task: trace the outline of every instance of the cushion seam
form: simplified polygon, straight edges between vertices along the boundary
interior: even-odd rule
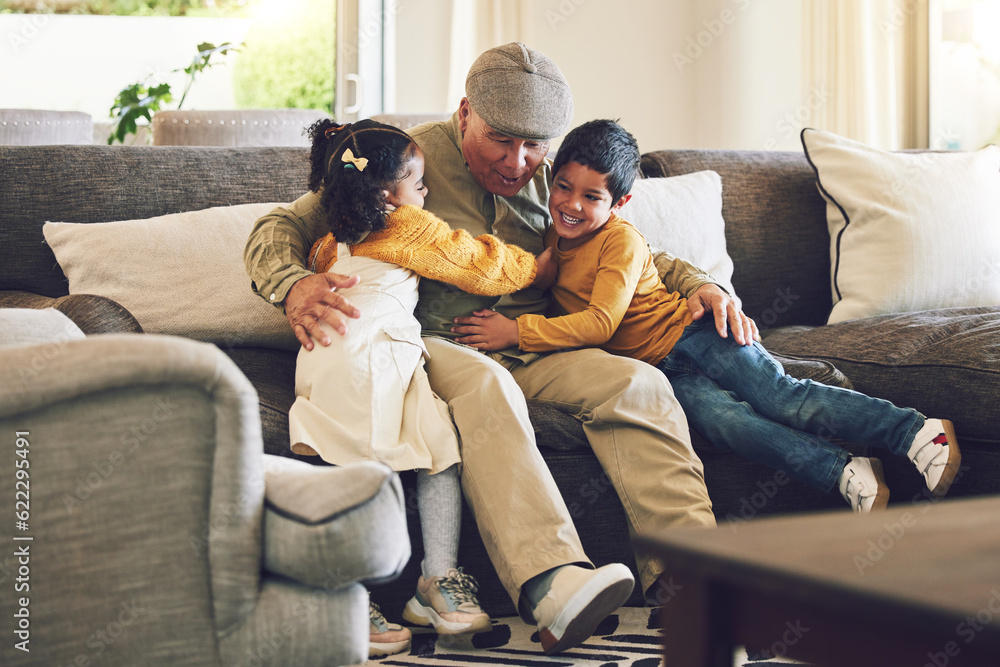
[[[282,508],[277,505],[266,496],[264,504],[266,508],[281,517],[290,520],[309,526],[315,526],[331,522],[346,514],[357,510],[364,507],[375,500],[383,491],[392,478],[392,475],[386,475],[376,490],[367,498],[362,502],[353,504],[346,508],[341,509],[316,520],[310,520],[293,511]]]
[[[833,265],[832,287],[839,301],[843,300],[838,281],[841,255],[841,243],[843,234],[845,233],[851,222],[850,218],[843,207],[839,203],[823,186],[820,177],[818,168],[811,159],[805,139],[805,135],[806,131],[813,128],[804,128],[801,133],[800,137],[803,147],[806,159],[815,174],[817,187],[824,196],[838,208],[844,218],[845,224],[838,234],[836,242],[835,261]]]

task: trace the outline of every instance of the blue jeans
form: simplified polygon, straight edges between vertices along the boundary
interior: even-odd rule
[[[757,342],[750,346],[741,346],[730,337],[722,338],[716,330],[712,319],[708,319],[688,326],[671,352],[657,367],[667,376],[691,426],[717,447],[731,450],[749,459],[781,470],[827,492],[837,483],[849,456],[847,451],[828,442],[825,438],[836,437],[855,444],[883,448],[897,455],[905,455],[913,438],[925,421],[924,416],[912,409],[895,407],[892,403],[850,390],[787,376],[780,364]]]

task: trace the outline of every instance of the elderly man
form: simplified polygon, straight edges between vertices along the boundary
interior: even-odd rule
[[[525,622],[538,624],[543,649],[550,654],[585,641],[600,621],[626,600],[634,584],[629,570],[619,563],[593,569],[581,546],[571,518],[535,442],[524,397],[540,399],[578,418],[594,451],[618,493],[633,531],[680,525],[715,525],[701,465],[690,444],[687,422],[663,375],[646,364],[591,348],[541,355],[512,349],[488,355],[457,343],[476,342],[476,310],[494,309],[512,318],[526,312],[542,312],[547,304],[541,292],[529,289],[498,299],[471,295],[451,286],[422,279],[417,311],[430,355],[427,368],[433,390],[450,404],[462,444],[462,487],[495,568]],[[409,131],[426,156],[426,209],[474,235],[489,233],[538,254],[543,248],[543,235],[551,221],[546,207],[551,179],[548,141],[566,131],[572,116],[572,95],[562,72],[548,57],[517,42],[485,51],[468,72],[465,97],[451,120],[424,124]],[[352,283],[348,276],[310,273],[303,265],[310,246],[324,231],[318,195],[311,193],[259,220],[247,244],[246,265],[258,294],[284,309],[297,337],[305,347],[331,343],[317,324],[321,319],[342,333],[358,313],[336,290]],[[721,334],[729,327],[738,341],[749,335],[748,323],[733,300],[704,273],[663,254],[657,260],[673,288],[688,296],[698,317],[713,310]],[[659,563],[637,554],[641,583],[648,598],[660,572]]]

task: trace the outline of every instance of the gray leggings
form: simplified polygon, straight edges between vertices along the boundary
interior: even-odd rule
[[[427,469],[417,472],[417,497],[425,557],[422,563],[423,577],[444,576],[449,569],[456,567],[461,518],[461,506],[462,498],[458,466],[454,465],[432,476]]]

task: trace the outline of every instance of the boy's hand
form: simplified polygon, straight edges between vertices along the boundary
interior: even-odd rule
[[[732,330],[735,341],[741,345],[748,345],[760,340],[759,331],[755,322],[742,312],[739,300],[731,296],[717,285],[713,284],[705,284],[698,288],[688,300],[688,304],[694,320],[699,320],[706,312],[713,311],[717,329],[721,337],[727,337],[727,328]]]
[[[558,271],[558,263],[554,256],[553,248],[551,247],[546,249],[536,257],[537,269],[535,278],[531,286],[543,290],[550,288],[555,281]]]
[[[492,310],[481,310],[473,312],[472,316],[455,318],[454,322],[457,326],[451,328],[452,333],[467,334],[456,338],[456,342],[470,346],[480,350],[493,351],[518,346],[518,330],[516,320],[512,320]]]

